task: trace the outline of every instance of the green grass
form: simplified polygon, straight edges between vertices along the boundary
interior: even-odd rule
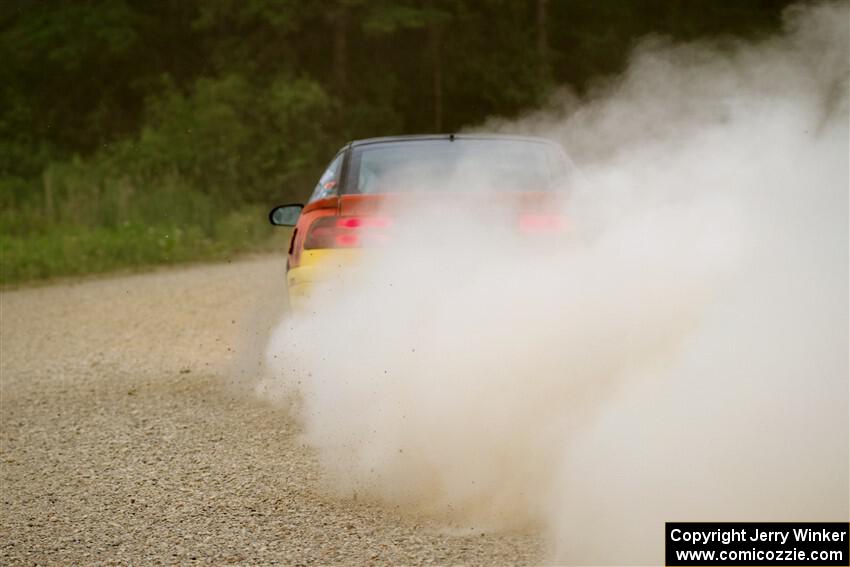
[[[284,238],[267,223],[264,211],[257,207],[249,207],[228,213],[205,228],[198,225],[124,223],[113,227],[54,226],[34,233],[0,233],[0,286],[57,277],[101,273],[130,268],[195,261],[213,261],[231,257],[235,254],[247,252],[281,250]]]

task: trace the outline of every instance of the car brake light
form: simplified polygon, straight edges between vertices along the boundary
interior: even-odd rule
[[[564,227],[564,223],[562,217],[556,215],[524,214],[519,217],[519,228],[521,232],[528,233],[548,233],[561,232]]]
[[[342,228],[387,228],[389,225],[389,219],[381,217],[337,217],[337,227]]]
[[[318,219],[310,225],[304,245],[304,249],[335,248],[346,248],[357,247],[387,240],[384,230],[390,227],[391,220],[383,217],[346,217],[326,216]]]

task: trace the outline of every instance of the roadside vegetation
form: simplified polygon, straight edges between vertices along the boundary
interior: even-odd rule
[[[620,71],[633,41],[649,32],[686,39],[775,29],[786,0],[727,4],[709,0],[608,2],[602,12],[588,3],[541,0],[331,0],[327,2],[284,0],[147,2],[142,0],[12,1],[0,5],[0,252],[0,284],[156,264],[220,258],[279,245],[264,217],[271,204],[304,200],[332,152],[348,139],[401,133],[454,131],[494,115],[511,116],[544,102],[558,84],[581,94],[591,90],[600,77]]]

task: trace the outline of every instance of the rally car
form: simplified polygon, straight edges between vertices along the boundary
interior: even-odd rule
[[[557,212],[557,195],[575,168],[559,145],[546,139],[512,136],[450,134],[375,138],[352,141],[339,150],[319,180],[307,204],[282,205],[270,210],[269,220],[275,226],[294,226],[287,258],[287,280],[290,302],[295,306],[303,304],[314,284],[322,278],[328,266],[339,267],[350,263],[362,247],[379,245],[392,237],[396,213],[425,199],[440,199],[440,203],[474,214],[486,208],[486,203],[496,200],[513,202],[514,217],[499,221],[513,224],[516,230],[526,232],[550,232],[563,230],[563,220]]]

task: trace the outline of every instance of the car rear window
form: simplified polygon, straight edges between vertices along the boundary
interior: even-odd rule
[[[346,193],[372,194],[376,193],[442,191],[461,192],[480,191],[545,191],[557,186],[566,175],[568,163],[564,155],[557,146],[548,143],[513,139],[446,139],[437,139],[367,144],[354,149]]]

